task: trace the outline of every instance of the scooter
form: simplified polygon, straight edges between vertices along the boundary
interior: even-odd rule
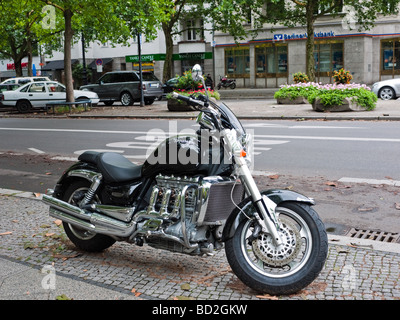
[[[81,154],[77,162],[67,169],[58,181],[54,189],[49,189],[43,197],[43,202],[49,206],[50,216],[62,220],[65,232],[71,241],[80,249],[90,251],[102,251],[118,241],[123,241],[141,246],[146,245],[176,253],[187,254],[196,257],[210,255],[225,248],[226,257],[233,271],[241,281],[256,291],[276,295],[295,293],[310,284],[323,268],[327,256],[328,244],[325,227],[313,207],[314,200],[291,190],[259,190],[251,174],[250,137],[232,111],[223,103],[217,104],[210,100],[206,90],[206,95],[199,94],[188,97],[174,93],[175,97],[195,107],[200,112],[197,121],[199,128],[196,134],[172,136],[164,141],[153,151],[142,165],[134,164],[119,153],[87,151]],[[204,80],[200,65],[195,65],[192,74],[195,80]]]
[[[217,86],[217,89],[220,90],[222,88],[228,88],[235,89],[236,87],[236,80],[234,79],[228,79],[227,76],[223,77],[220,76],[220,81]]]

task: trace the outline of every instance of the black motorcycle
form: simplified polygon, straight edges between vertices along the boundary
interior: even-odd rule
[[[311,283],[323,268],[328,248],[327,235],[323,224],[312,207],[314,200],[290,190],[269,190],[260,192],[249,170],[250,159],[248,147],[251,141],[238,119],[224,103],[216,104],[203,95],[185,97],[175,93],[176,98],[184,101],[200,110],[198,118],[199,130],[193,135],[178,135],[169,138],[159,145],[142,165],[136,165],[118,153],[88,151],[79,156],[79,161],[70,167],[61,177],[53,190],[49,190],[42,200],[50,206],[50,216],[61,219],[67,236],[78,248],[89,251],[102,251],[117,241],[124,241],[141,246],[146,244],[152,247],[196,256],[209,255],[225,247],[226,256],[233,271],[245,284],[257,291],[277,295],[294,293]],[[193,77],[203,80],[200,66],[193,67]]]
[[[222,88],[228,88],[235,89],[236,87],[236,80],[234,79],[228,79],[227,76],[223,77],[220,76],[220,80],[217,86],[217,89],[220,90]]]

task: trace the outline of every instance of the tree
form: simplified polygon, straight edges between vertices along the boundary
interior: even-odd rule
[[[2,57],[10,59],[14,61],[16,76],[22,76],[22,59],[28,56],[28,75],[32,75],[32,52],[38,43],[39,39],[35,32],[38,22],[41,18],[40,8],[38,7],[37,2],[33,2],[28,0],[22,1],[2,0],[0,4],[0,34],[3,34],[0,38],[0,53]],[[44,37],[46,36],[43,32],[40,36]]]
[[[57,12],[60,13],[63,20],[64,42],[64,66],[66,90],[67,102],[74,102],[72,69],[71,62],[71,49],[74,42],[80,38],[81,33],[86,31],[85,36],[86,40],[97,40],[103,42],[109,41],[116,42],[127,42],[129,37],[128,29],[125,22],[116,13],[121,3],[119,0],[103,0],[105,1],[89,0],[84,1],[78,0],[41,0],[44,5],[54,7]]]
[[[316,20],[327,14],[334,16],[343,15],[345,19],[346,12],[351,12],[353,21],[350,23],[357,25],[359,30],[366,30],[372,27],[378,15],[384,15],[397,14],[398,10],[399,0],[367,0],[363,1],[355,0],[244,0],[210,0],[212,9],[210,12],[209,17],[214,21],[216,29],[222,31],[229,32],[238,40],[250,35],[256,35],[259,30],[263,27],[265,23],[270,23],[274,25],[280,24],[290,27],[297,27],[302,26],[306,27],[307,34],[306,47],[306,70],[310,81],[315,81],[314,40],[314,25]],[[251,15],[252,28],[245,27],[246,18],[248,21]]]

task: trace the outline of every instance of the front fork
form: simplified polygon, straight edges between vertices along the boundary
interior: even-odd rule
[[[252,198],[253,202],[258,210],[255,213],[255,217],[264,233],[269,233],[274,241],[276,246],[280,246],[283,242],[279,233],[279,224],[275,214],[276,204],[266,196],[262,196],[256,184],[244,157],[245,156],[244,151],[241,145],[237,140],[235,130],[225,130],[224,136],[232,154],[235,160],[240,179],[245,186],[246,190]]]

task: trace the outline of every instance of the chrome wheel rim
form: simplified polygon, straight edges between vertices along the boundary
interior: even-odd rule
[[[392,90],[388,88],[384,88],[383,90],[382,88],[380,95],[381,99],[386,100],[391,100],[393,98],[393,94]]]
[[[273,242],[270,235],[266,233],[260,233],[258,238],[249,243],[249,237],[254,233],[255,220],[247,220],[240,235],[241,250],[243,255],[249,266],[257,272],[265,276],[273,278],[281,278],[290,276],[302,269],[309,259],[311,254],[313,244],[310,229],[301,216],[294,211],[287,208],[277,207],[276,213],[281,225],[280,235],[283,241],[283,245],[277,248]]]

